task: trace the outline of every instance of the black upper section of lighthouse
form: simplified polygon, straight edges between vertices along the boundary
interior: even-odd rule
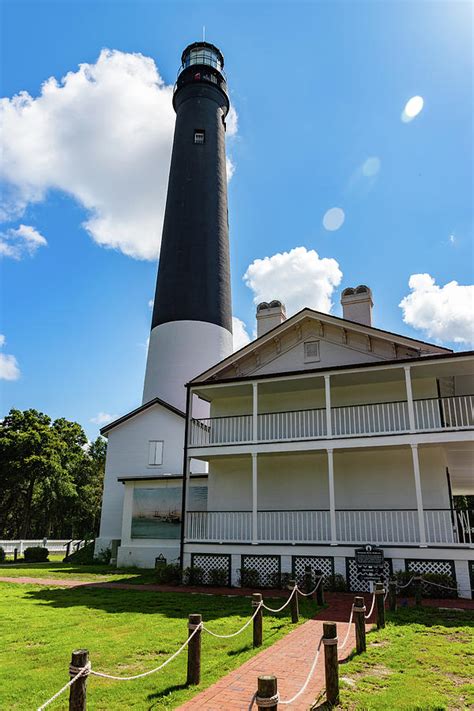
[[[152,328],[166,322],[188,320],[214,323],[232,331],[225,140],[225,119],[229,109],[229,101],[223,65],[225,60],[217,47],[205,42],[196,42],[184,50],[173,98],[176,119],[161,249],[152,322]]]

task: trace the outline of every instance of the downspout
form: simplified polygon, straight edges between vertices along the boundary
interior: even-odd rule
[[[180,563],[181,577],[184,569],[184,544],[185,528],[186,520],[185,522],[186,505],[187,483],[187,460],[188,440],[188,436],[190,413],[191,393],[189,383],[186,386],[187,391],[186,398],[186,414],[184,438],[183,476],[182,506],[181,519],[180,553]]]

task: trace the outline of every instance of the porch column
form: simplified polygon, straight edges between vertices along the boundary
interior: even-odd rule
[[[331,545],[337,545],[336,523],[335,502],[334,475],[334,468],[333,449],[327,449],[328,465],[328,486],[329,492],[330,526],[330,531]]]
[[[252,453],[251,458],[252,456],[252,545],[258,545],[258,518],[257,514],[258,508],[258,480],[257,457],[257,453]]]
[[[182,542],[183,544],[187,542],[188,537],[193,538],[193,533],[191,530],[191,536],[188,536],[189,523],[187,514],[188,504],[189,484],[191,465],[191,457],[186,456],[185,467],[183,482],[183,500],[182,523]]]
[[[255,443],[258,439],[258,383],[253,381],[252,386],[253,403],[252,416],[252,438]]]
[[[420,547],[426,547],[426,536],[424,516],[422,497],[420,473],[419,463],[418,448],[418,444],[412,444],[411,446],[413,462],[416,498],[418,514],[420,541]]]
[[[330,378],[330,375],[324,375],[325,387],[325,396],[326,418],[326,422],[327,438],[331,438],[332,436],[331,406]]]
[[[414,432],[416,428],[415,423],[415,419],[413,397],[412,390],[411,375],[411,371],[410,366],[404,366],[406,388],[408,408],[409,423],[409,427],[410,431]]]

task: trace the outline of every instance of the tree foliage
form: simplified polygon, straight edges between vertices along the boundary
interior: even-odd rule
[[[80,424],[62,418],[52,421],[50,417],[34,409],[24,411],[12,409],[0,424],[0,536],[6,538],[79,538],[96,533],[99,521],[107,441],[100,437],[90,444]]]

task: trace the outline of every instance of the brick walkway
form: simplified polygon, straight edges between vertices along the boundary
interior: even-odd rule
[[[306,622],[267,649],[263,651],[178,708],[178,711],[249,711],[251,701],[256,689],[257,676],[271,673],[277,677],[280,696],[282,700],[291,698],[302,687],[313,661],[316,649],[323,632],[323,621],[338,621],[338,635],[341,642],[347,631],[353,595],[328,595],[329,607],[317,614],[315,618]],[[321,647],[321,654],[314,674],[305,692],[288,708],[294,711],[307,711],[324,688],[324,653]],[[347,658],[355,645],[354,631],[350,634],[348,642],[339,655],[340,660]]]

